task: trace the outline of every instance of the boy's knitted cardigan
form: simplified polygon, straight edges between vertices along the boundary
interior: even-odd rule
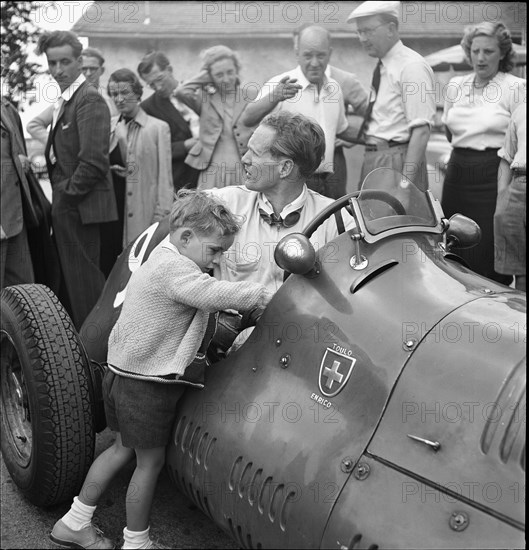
[[[273,294],[259,283],[220,281],[201,271],[193,261],[179,253],[178,249],[170,243],[164,243],[150,255],[149,259],[133,273],[129,281],[122,310],[109,338],[108,353],[109,368],[118,374],[138,378],[153,378],[182,373],[195,357],[205,333],[210,312],[228,309],[243,311],[266,306]]]

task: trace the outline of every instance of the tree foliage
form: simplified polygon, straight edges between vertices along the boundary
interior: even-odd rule
[[[15,2],[1,1],[1,61],[2,95],[7,97],[15,105],[25,98],[27,92],[32,89],[35,77],[41,72],[41,67],[38,63],[28,62],[28,46],[35,44],[42,31],[33,22],[30,18],[30,13],[37,8],[38,2]]]

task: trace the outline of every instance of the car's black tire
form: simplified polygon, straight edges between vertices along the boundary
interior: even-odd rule
[[[70,499],[77,495],[93,459],[95,442],[94,418],[92,401],[93,389],[86,355],[79,337],[66,311],[50,289],[42,285],[30,284],[3,288],[1,295],[1,399],[1,448],[5,464],[14,482],[32,503],[41,506],[50,506]]]

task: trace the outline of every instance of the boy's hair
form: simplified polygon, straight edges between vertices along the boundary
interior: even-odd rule
[[[232,235],[238,232],[244,219],[243,217],[234,215],[222,201],[207,193],[193,189],[182,189],[177,192],[170,216],[170,232],[172,233],[180,227],[189,227],[202,234],[207,235],[218,232],[223,236]]]

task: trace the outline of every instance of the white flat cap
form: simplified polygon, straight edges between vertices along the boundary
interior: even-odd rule
[[[365,1],[356,8],[347,18],[347,22],[351,22],[357,18],[375,16],[373,15],[387,14],[395,17],[398,19],[400,15],[400,1]]]

